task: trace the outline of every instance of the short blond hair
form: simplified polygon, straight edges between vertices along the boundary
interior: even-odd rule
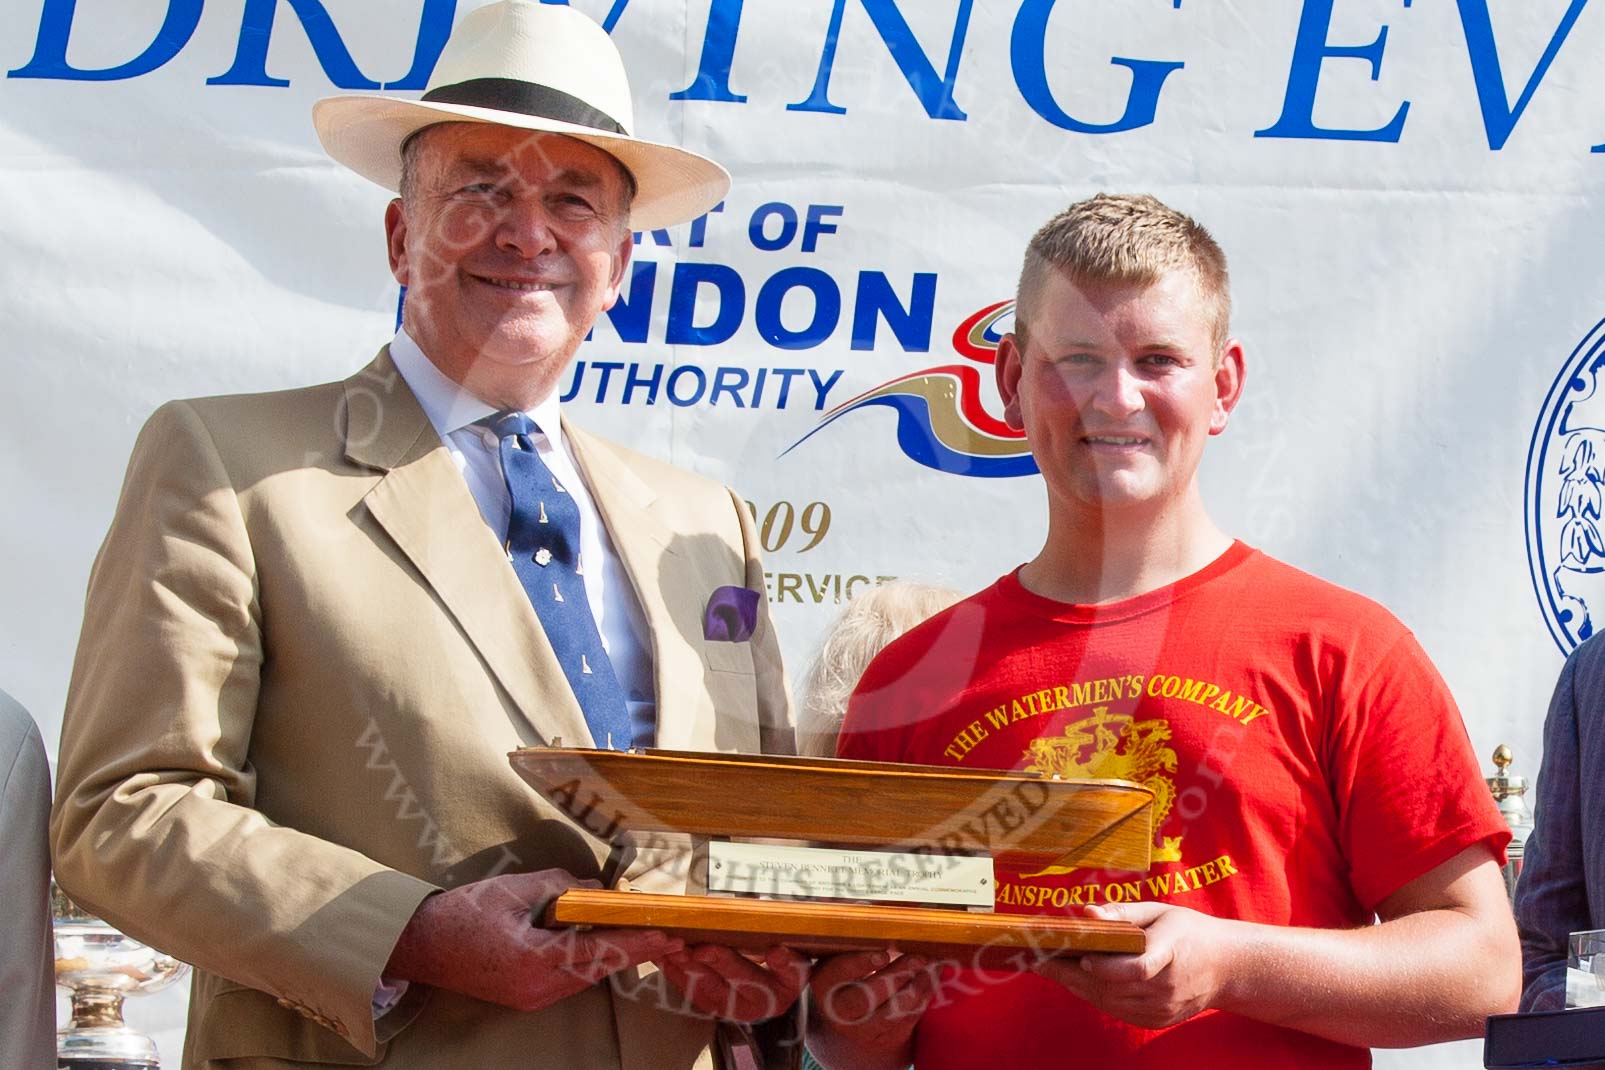
[[[1218,354],[1228,338],[1231,306],[1228,271],[1224,252],[1206,229],[1190,217],[1145,194],[1099,194],[1076,203],[1054,216],[1036,232],[1027,248],[1017,290],[1014,333],[1024,339],[1051,270],[1065,273],[1073,284],[1116,283],[1150,285],[1172,270],[1190,271],[1212,316],[1211,335]]]
[[[848,701],[866,667],[887,644],[911,628],[958,601],[960,593],[947,588],[906,580],[895,580],[874,587],[853,598],[830,629],[805,676],[798,705],[798,753],[822,758],[834,756]]]

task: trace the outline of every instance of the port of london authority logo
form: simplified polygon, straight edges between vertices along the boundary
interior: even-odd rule
[[[1534,591],[1551,634],[1564,654],[1592,635],[1600,621],[1605,621],[1605,529],[1600,518],[1605,490],[1605,390],[1601,390],[1601,371],[1605,364],[1605,322],[1601,320],[1571,353],[1550,389],[1532,435],[1526,471],[1524,507],[1527,552]]]
[[[960,323],[951,337],[955,353],[971,363],[942,365],[906,374],[864,392],[824,413],[816,426],[781,454],[786,454],[847,415],[872,407],[889,407],[897,413],[897,442],[904,455],[924,466],[951,474],[985,478],[995,478],[1035,474],[1038,470],[1023,433],[1012,428],[985,408],[982,395],[996,396],[990,372],[1000,340],[1013,319],[1014,301],[1001,301],[977,310]],[[985,377],[976,365],[987,367]]]

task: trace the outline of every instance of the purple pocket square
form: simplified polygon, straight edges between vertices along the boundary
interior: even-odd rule
[[[750,640],[756,628],[759,594],[754,590],[740,586],[721,586],[714,591],[706,607],[704,618],[704,638],[709,641],[730,642],[744,642]]]

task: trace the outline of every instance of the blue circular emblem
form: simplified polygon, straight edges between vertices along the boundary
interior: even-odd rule
[[[1595,632],[1596,621],[1605,622],[1605,524],[1602,520],[1602,499],[1605,495],[1605,394],[1599,377],[1605,364],[1605,323],[1602,319],[1575,348],[1548,393],[1532,437],[1528,458],[1524,500],[1527,553],[1534,590],[1551,634],[1564,655]]]

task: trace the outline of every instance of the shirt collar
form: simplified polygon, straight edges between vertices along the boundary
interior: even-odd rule
[[[436,433],[443,441],[450,434],[499,411],[481,400],[440,371],[402,327],[390,344],[390,354],[402,377],[414,394]],[[560,408],[557,392],[553,391],[526,413],[548,437],[558,440],[553,430],[559,426]]]

